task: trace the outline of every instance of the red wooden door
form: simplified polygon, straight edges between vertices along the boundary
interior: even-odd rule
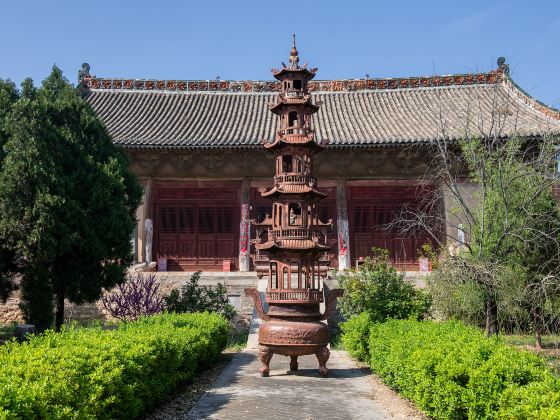
[[[197,270],[222,271],[224,260],[229,260],[233,270],[237,267],[237,255],[239,223],[239,205],[237,200],[232,200],[232,195],[225,194],[223,190],[217,189],[182,189],[178,188],[173,194],[167,190],[158,196],[156,207],[155,256],[168,259],[168,270],[173,271],[193,271]],[[233,197],[238,196],[233,190]]]
[[[352,264],[359,258],[370,256],[372,247],[387,249],[392,263],[399,267],[409,269],[416,269],[418,261],[418,250],[423,244],[431,242],[426,232],[419,232],[415,235],[404,237],[394,230],[387,229],[387,225],[395,219],[403,205],[413,205],[418,202],[423,191],[413,187],[350,187],[347,193],[348,199],[348,206]]]

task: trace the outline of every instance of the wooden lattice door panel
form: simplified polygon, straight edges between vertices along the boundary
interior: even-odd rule
[[[177,263],[182,265],[194,267],[196,263],[197,251],[196,219],[196,206],[182,206],[178,208],[178,252]]]
[[[158,253],[160,257],[162,257],[173,260],[177,259],[177,208],[166,206],[160,208],[158,213],[159,219],[159,240]]]
[[[429,237],[426,232],[418,232],[415,236],[403,237],[397,232],[387,228],[390,223],[395,220],[403,206],[415,206],[421,198],[423,190],[415,187],[350,187],[347,193],[351,247],[351,254],[353,262],[361,257],[371,256],[371,247],[388,249],[392,264],[404,268],[417,268],[418,250],[422,244],[430,242]]]
[[[220,190],[211,191],[189,188],[180,188],[176,191],[166,187],[161,201],[156,204],[156,229],[157,235],[156,248],[158,257],[168,259],[168,270],[223,270],[223,260],[229,260],[233,269],[237,267],[237,248],[239,225],[239,205],[237,201],[224,200],[233,196],[231,192],[227,194]]]
[[[159,243],[160,247],[159,252],[160,257],[163,257],[169,259],[176,259],[178,254],[177,249],[177,241],[175,240],[168,240],[162,239]]]

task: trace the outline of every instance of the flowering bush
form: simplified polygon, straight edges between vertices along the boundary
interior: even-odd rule
[[[164,301],[159,292],[159,284],[157,283],[155,274],[151,274],[146,277],[141,273],[134,276],[130,274],[127,281],[120,285],[112,292],[106,295],[101,299],[104,307],[113,317],[123,321],[135,320],[144,315],[152,315],[162,312],[164,308]]]

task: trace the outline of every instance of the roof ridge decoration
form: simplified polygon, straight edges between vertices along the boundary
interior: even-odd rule
[[[560,120],[560,110],[548,105],[547,105],[536,99],[527,92],[511,79],[509,75],[509,65],[505,63],[505,57],[499,57],[497,61],[498,69],[502,71],[504,75],[504,82],[517,98],[529,106],[554,119]]]
[[[509,67],[503,56],[497,60],[498,68],[488,72],[396,78],[377,78],[326,80],[308,81],[309,91],[314,92],[382,91],[389,90],[440,87],[479,85],[495,85],[503,82],[517,98],[531,107],[556,120],[560,120],[560,111],[535,99],[515,83],[509,76]],[[279,81],[237,80],[165,80],[145,79],[101,78],[91,75],[89,64],[84,62],[78,76],[78,89],[85,95],[88,90],[156,91],[177,92],[206,92],[261,93],[280,92],[281,88]],[[305,65],[299,69],[305,69]]]
[[[82,75],[80,70],[79,83],[83,88],[98,90],[125,90],[205,92],[209,91],[220,92],[280,92],[280,83],[276,81],[242,80],[174,80],[139,79],[109,78],[103,78],[92,76],[88,74]],[[484,73],[475,73],[397,78],[376,78],[354,79],[322,80],[309,81],[309,91],[332,92],[337,92],[363,90],[386,90],[412,88],[486,84],[496,84],[502,82],[504,78],[504,69],[499,69]]]

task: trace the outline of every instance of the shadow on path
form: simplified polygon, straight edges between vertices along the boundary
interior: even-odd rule
[[[299,358],[300,371],[288,373],[290,358],[276,355],[272,358],[270,377],[262,378],[257,371],[261,365],[256,352],[252,351],[244,351],[237,354],[210,389],[189,412],[186,418],[193,419],[225,419],[229,420],[242,419],[310,419],[316,420],[327,419],[382,419],[391,417],[373,397],[374,393],[367,372],[357,367],[351,359],[343,351],[332,351],[328,365],[330,374],[328,378],[320,378],[317,370],[318,364],[315,356],[304,356]]]

